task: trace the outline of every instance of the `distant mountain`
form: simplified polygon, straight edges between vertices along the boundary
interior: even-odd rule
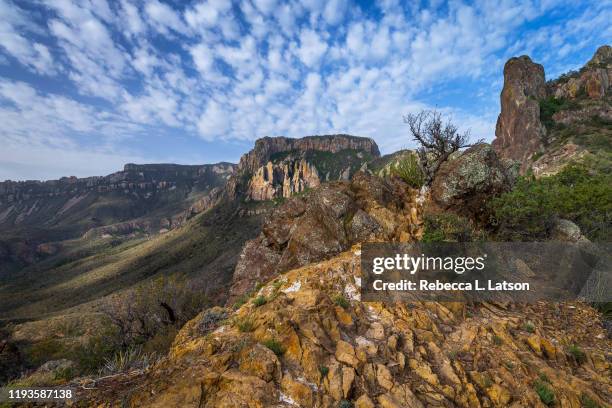
[[[126,164],[124,170],[107,176],[83,178],[69,177],[50,181],[0,182],[0,275],[8,284],[0,287],[0,316],[32,318],[42,311],[55,312],[97,300],[157,275],[186,274],[201,286],[202,291],[214,299],[227,297],[223,289],[229,286],[242,244],[259,233],[262,215],[275,205],[274,201],[314,188],[327,181],[348,179],[371,160],[380,157],[377,145],[372,139],[347,135],[326,135],[295,139],[282,137],[257,139],[253,149],[242,157],[238,165],[227,163],[188,166],[172,164]],[[102,278],[94,279],[82,286],[77,285],[58,294],[54,287],[64,287],[73,279],[87,280],[88,276],[101,274]],[[35,287],[47,289],[31,291]]]

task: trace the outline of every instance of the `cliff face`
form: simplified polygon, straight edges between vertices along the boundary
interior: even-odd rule
[[[563,162],[567,163],[584,155],[586,151],[597,150],[601,148],[600,138],[607,138],[608,127],[602,121],[608,123],[612,120],[612,47],[606,45],[599,48],[589,62],[578,71],[567,73],[552,81],[545,82],[544,68],[526,56],[509,59],[504,68],[504,86],[501,93],[501,112],[498,118],[496,129],[496,138],[492,144],[496,151],[504,158],[520,161],[522,174],[532,167],[536,175],[545,175],[563,168]]]
[[[520,161],[523,165],[522,170],[526,169],[529,157],[541,149],[547,131],[540,121],[540,109],[538,101],[546,96],[544,69],[540,64],[534,64],[528,56],[510,59],[504,66],[504,86],[500,96],[501,102],[501,112],[498,118],[496,128],[496,138],[493,142],[493,146],[503,157]]]
[[[256,170],[249,183],[247,196],[254,200],[259,201],[270,200],[276,197],[282,197],[286,198],[292,195],[320,185],[321,181],[315,166],[303,159],[281,163],[275,163],[269,162]]]
[[[198,199],[217,187],[222,186],[234,171],[235,165],[227,163],[209,165],[187,166],[171,164],[150,164],[144,165],[126,164],[124,170],[102,177],[90,177],[86,178],[66,177],[59,180],[14,182],[10,181],[0,182],[0,227],[8,228],[31,224],[56,225],[76,212],[91,221],[92,226],[98,223],[108,224],[113,221],[121,221],[141,215],[172,202],[176,205],[176,212],[185,207],[196,204]],[[189,195],[193,197],[186,203],[179,202]],[[100,210],[101,207],[106,207],[108,211]],[[107,208],[115,203],[115,208]]]
[[[253,149],[248,153],[241,157],[238,167],[238,171],[249,171],[252,173],[265,164],[274,153],[294,151],[324,151],[332,153],[337,153],[343,150],[361,150],[367,152],[376,157],[380,155],[378,147],[374,140],[369,138],[346,135],[326,135],[322,136],[310,136],[298,139],[282,137],[266,137],[257,140]]]
[[[256,140],[254,149],[242,156],[235,174],[228,183],[228,196],[233,199],[241,195],[250,200],[260,201],[289,196],[313,187],[318,186],[321,182],[348,178],[368,161],[381,155],[373,139],[346,135],[327,135],[325,136],[312,136],[296,139],[281,137],[272,138],[268,137]]]

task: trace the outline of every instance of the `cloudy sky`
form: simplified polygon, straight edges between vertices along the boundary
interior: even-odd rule
[[[469,2],[409,1],[354,2],[347,0],[236,0],[175,1],[93,0],[0,0],[0,179],[48,179],[66,175],[100,175],[119,170],[125,162],[205,163],[237,160],[258,137],[282,135],[296,137],[315,134],[346,133],[374,137],[384,153],[411,146],[401,115],[432,106],[446,113],[476,137],[492,140],[499,104],[503,65],[510,56],[527,54],[544,65],[549,79],[585,63],[598,46],[612,39],[612,3],[608,0],[585,2],[548,0],[523,2],[498,0]]]

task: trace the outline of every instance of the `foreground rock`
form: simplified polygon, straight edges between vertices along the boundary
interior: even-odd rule
[[[226,407],[336,407],[345,400],[363,407],[543,407],[535,387],[540,383],[551,390],[558,407],[579,407],[584,400],[603,406],[612,399],[612,383],[609,376],[611,342],[606,336],[597,312],[584,304],[489,305],[443,304],[431,302],[389,305],[359,302],[360,268],[360,248],[356,246],[330,260],[291,271],[262,287],[257,295],[267,298],[267,303],[258,307],[249,301],[210,332],[204,333],[198,330],[200,316],[188,323],[177,336],[168,358],[124,391],[114,383],[115,398],[108,397],[102,380],[95,393],[80,392],[85,399],[111,402],[122,400],[129,406],[169,407],[173,406]],[[337,304],[338,295],[346,299],[346,304]]]
[[[431,196],[434,202],[445,210],[451,210],[467,216],[478,218],[486,207],[486,203],[493,197],[511,189],[518,174],[517,162],[500,159],[489,144],[480,144],[470,148],[456,157],[442,164],[431,186]]]
[[[419,238],[422,232],[418,220],[422,207],[415,203],[416,192],[398,179],[383,180],[366,172],[358,172],[351,181],[327,183],[303,196],[292,198],[273,210],[265,222],[259,237],[248,242],[243,249],[234,273],[230,304],[239,296],[253,289],[258,282],[263,283],[282,272],[330,257],[347,249],[353,244],[367,240],[401,241],[405,242]]]

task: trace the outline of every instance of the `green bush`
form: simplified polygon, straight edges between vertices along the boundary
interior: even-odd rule
[[[240,332],[250,332],[254,330],[255,326],[253,318],[249,316],[245,316],[241,318],[235,318],[234,323],[238,328]]]
[[[586,394],[582,394],[581,397],[581,403],[582,407],[587,408],[602,408],[599,404]]]
[[[468,242],[478,240],[483,237],[471,227],[470,221],[466,218],[450,213],[442,213],[444,214],[428,215],[424,216],[424,232],[422,242]]]
[[[319,369],[320,372],[322,377],[326,377],[327,376],[329,372],[329,368],[325,366],[320,366]]]
[[[28,364],[32,366],[39,366],[48,361],[66,358],[67,349],[60,339],[46,339],[42,341],[34,343],[27,347],[25,351],[25,357]]]
[[[586,360],[586,355],[584,352],[578,345],[573,344],[568,347],[568,353],[573,356],[577,363],[581,364],[585,362]]]
[[[539,101],[540,109],[540,121],[544,124],[547,129],[551,129],[556,125],[552,117],[554,114],[562,110],[576,109],[579,105],[575,102],[563,99],[556,98],[553,96],[546,98]]]
[[[392,172],[403,180],[410,186],[414,188],[419,188],[425,183],[425,178],[423,173],[418,163],[418,161],[415,155],[411,153],[409,153],[399,160],[397,164],[393,168]]]
[[[553,405],[555,400],[555,396],[554,392],[547,383],[539,379],[534,382],[534,388],[540,399],[545,405],[549,406]]]
[[[350,302],[342,295],[340,294],[334,297],[334,303],[343,308],[346,309],[349,307],[350,307]]]
[[[537,179],[526,177],[519,179],[513,190],[493,199],[489,205],[491,216],[491,224],[495,229],[498,240],[508,241],[531,241],[547,238],[557,218],[569,219],[578,225],[588,238],[595,241],[609,241],[612,216],[612,176],[604,172],[598,172],[588,168],[582,164],[572,164],[554,176]]]
[[[535,328],[534,324],[528,321],[524,323],[523,328],[526,331],[530,333],[534,333],[535,332]]]
[[[267,303],[267,301],[265,297],[261,295],[260,295],[253,300],[253,304],[257,307],[261,306]]]
[[[270,339],[263,341],[262,344],[272,351],[278,356],[280,356],[285,353],[283,352],[285,351],[281,343],[274,339]]]
[[[239,309],[242,306],[248,302],[249,297],[247,294],[243,294],[236,300],[232,307],[235,310]]]
[[[354,407],[353,403],[347,400],[341,400],[338,405],[338,408],[352,408]]]
[[[81,373],[92,373],[96,372],[103,366],[107,359],[112,358],[115,354],[121,350],[121,341],[118,337],[117,331],[111,328],[106,328],[99,333],[91,337],[84,343],[80,344],[71,350],[69,359],[75,361]]]

